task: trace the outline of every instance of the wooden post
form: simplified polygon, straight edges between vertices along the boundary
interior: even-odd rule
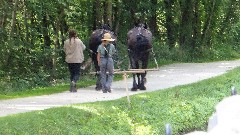
[[[120,69],[116,69],[114,72],[114,74],[123,74],[123,78],[125,82],[126,91],[127,95],[128,107],[131,108],[130,96],[129,93],[127,81],[127,73],[145,73],[147,71],[157,71],[160,69],[129,69],[127,72],[126,70],[122,71]],[[95,73],[99,74],[99,72],[90,72],[90,74],[97,74]],[[108,75],[108,72],[107,73]]]
[[[128,105],[129,108],[131,108],[130,98],[129,93],[127,81],[127,74],[124,70],[123,77],[125,82],[127,95]]]

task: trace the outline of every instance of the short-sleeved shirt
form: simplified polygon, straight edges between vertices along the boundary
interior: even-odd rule
[[[104,47],[105,46],[101,44],[101,46],[100,44],[97,50],[97,52],[101,53],[100,54],[100,57],[106,57],[107,56],[106,51],[106,49],[108,53],[108,57],[111,57],[115,54],[116,50],[114,45],[112,44],[108,44]]]

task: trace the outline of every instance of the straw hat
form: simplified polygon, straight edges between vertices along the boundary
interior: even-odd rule
[[[105,33],[103,37],[102,41],[115,41],[115,39],[112,39],[110,34],[109,33]]]

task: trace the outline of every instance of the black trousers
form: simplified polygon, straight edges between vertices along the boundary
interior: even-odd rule
[[[80,75],[80,69],[81,63],[68,63],[68,66],[70,74],[70,77],[71,83],[72,81],[76,83],[79,79]]]

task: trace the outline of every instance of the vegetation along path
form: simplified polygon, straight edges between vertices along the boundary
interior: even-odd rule
[[[112,93],[102,93],[99,91],[95,91],[93,86],[85,88],[78,89],[78,93],[71,93],[68,91],[61,93],[49,95],[31,97],[14,99],[6,100],[0,100],[0,117],[3,116],[37,110],[41,110],[49,108],[67,105],[77,103],[91,102],[107,100],[112,100],[127,96],[125,80],[121,81],[117,81],[113,83],[112,89]],[[129,95],[137,94],[144,92],[149,92],[186,84],[192,83],[209,78],[226,73],[227,71],[239,66],[240,66],[240,60],[235,60],[233,61],[225,61],[206,63],[187,63],[173,64],[160,67],[160,71],[152,71],[148,72],[147,77],[146,91],[139,91],[139,90],[135,92],[129,91]],[[129,77],[127,81],[128,88],[130,89],[132,85],[132,78]]]

